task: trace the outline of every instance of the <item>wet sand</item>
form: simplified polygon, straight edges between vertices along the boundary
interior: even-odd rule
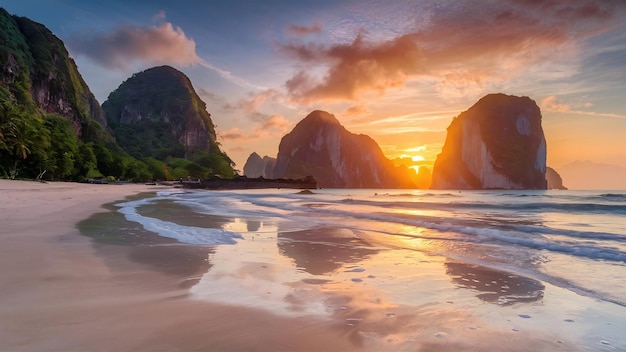
[[[0,350],[13,351],[572,351],[585,350],[577,338],[589,323],[598,325],[611,323],[607,305],[599,303],[590,313],[581,312],[574,316],[560,314],[590,305],[589,299],[535,280],[408,249],[412,239],[362,235],[358,238],[347,228],[325,227],[301,231],[285,230],[254,220],[212,216],[197,217],[177,204],[165,201],[141,207],[141,213],[194,226],[224,227],[247,234],[235,245],[208,246],[186,245],[145,231],[139,224],[127,221],[110,204],[128,198],[144,197],[166,187],[142,185],[97,185],[66,183],[41,183],[0,180]],[[613,346],[599,333],[593,345],[609,351]],[[593,321],[597,311],[604,320],[600,323]]]
[[[8,351],[190,351],[197,350],[242,351],[318,351],[322,350],[347,351],[360,348],[359,344],[331,325],[321,323],[313,319],[282,317],[261,310],[212,303],[188,299],[188,288],[206,268],[185,261],[193,251],[197,262],[211,248],[191,246],[178,246],[166,241],[160,246],[143,246],[124,243],[103,243],[80,234],[77,225],[95,213],[112,214],[103,205],[145,192],[155,192],[162,187],[142,185],[100,185],[65,183],[46,183],[0,180],[0,303],[0,349]],[[107,222],[104,218],[101,226],[106,227]]]

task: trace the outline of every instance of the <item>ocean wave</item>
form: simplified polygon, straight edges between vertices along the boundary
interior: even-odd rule
[[[540,250],[546,250],[593,259],[626,262],[626,253],[609,245],[607,241],[626,242],[626,235],[596,231],[577,231],[537,225],[503,223],[498,220],[488,223],[476,216],[459,216],[454,212],[460,209],[471,210],[498,209],[514,214],[519,211],[533,209],[544,211],[551,209],[570,212],[576,209],[591,212],[598,209],[610,209],[613,214],[626,212],[622,207],[604,204],[570,203],[549,204],[543,203],[524,203],[507,205],[482,202],[462,202],[446,203],[424,202],[384,202],[353,198],[347,198],[343,195],[311,195],[304,197],[300,195],[267,193],[259,194],[209,192],[192,194],[184,193],[173,193],[161,195],[203,213],[245,218],[250,217],[269,218],[298,223],[303,227],[334,223],[338,226],[347,226],[347,219],[354,219],[362,231],[380,226],[370,226],[358,220],[420,227],[444,233],[454,233],[466,236],[466,242],[502,243]],[[132,202],[122,203],[120,210],[128,220],[141,223],[146,229],[167,237],[174,238],[184,243],[203,244],[235,243],[235,239],[242,238],[240,234],[217,229],[188,227],[141,216],[135,209],[150,199]],[[435,209],[452,211],[448,215],[436,216],[387,211],[395,208],[412,210],[419,209],[431,210]],[[556,235],[565,236],[561,241],[544,235]],[[581,238],[595,242],[576,241]],[[344,199],[352,199],[348,204]],[[447,240],[442,235],[439,240]]]
[[[460,195],[451,193],[416,193],[418,194],[412,193],[375,193],[374,196],[385,197],[392,197],[415,198],[440,198],[461,197]]]
[[[626,201],[626,194],[618,193],[604,193],[606,194],[601,194],[596,197],[612,201]]]
[[[470,210],[474,209],[479,210],[491,209],[496,210],[519,211],[531,211],[535,212],[552,211],[575,212],[585,213],[589,212],[598,213],[619,214],[626,215],[626,206],[619,204],[585,203],[558,203],[544,202],[522,203],[503,203],[505,202],[494,203],[475,201],[470,202],[466,201],[442,203],[440,202],[408,202],[404,201],[394,202],[387,202],[351,199],[350,202],[354,204],[365,205],[369,205],[375,207],[398,208],[435,210]]]
[[[541,233],[551,235],[558,235],[576,238],[580,238],[594,240],[606,240],[620,242],[626,242],[626,235],[607,232],[589,231],[578,231],[566,229],[551,228],[544,226],[522,225],[516,225],[512,227],[517,231],[524,232]]]
[[[405,215],[381,212],[370,213],[320,207],[315,208],[307,208],[307,217],[313,219],[311,212],[319,214],[332,215],[340,218],[347,217],[356,219],[399,224],[426,228],[443,232],[453,232],[473,236],[480,242],[489,242],[498,241],[540,250],[549,250],[592,259],[602,259],[622,262],[626,262],[626,254],[618,249],[594,245],[587,245],[576,242],[561,241],[557,242],[542,237],[541,232],[555,234],[569,235],[573,237],[579,237],[622,241],[626,238],[622,235],[607,233],[600,233],[560,230],[550,229],[543,227],[526,228],[520,227],[519,231],[486,227],[479,222],[462,218],[444,218],[432,216],[414,215]],[[255,204],[266,206],[273,206],[288,211],[302,211],[298,205],[291,204],[271,203],[255,200]],[[532,229],[532,232],[522,231]]]
[[[118,211],[124,215],[126,220],[136,222],[142,225],[145,230],[153,232],[163,237],[172,238],[182,243],[202,245],[231,244],[235,244],[237,239],[243,238],[240,234],[221,229],[186,226],[141,215],[137,211],[138,207],[149,204],[157,200],[165,199],[158,195],[157,197],[144,199],[116,204]]]

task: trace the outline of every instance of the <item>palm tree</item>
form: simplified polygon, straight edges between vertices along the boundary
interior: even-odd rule
[[[30,153],[34,135],[36,132],[34,128],[30,125],[28,119],[20,119],[15,124],[16,128],[15,128],[13,137],[10,141],[10,146],[13,151],[14,155],[19,159],[25,160]]]
[[[9,147],[10,141],[15,134],[16,127],[15,124],[19,117],[19,114],[16,108],[16,106],[7,102],[3,102],[5,103],[0,104],[0,151],[5,150],[9,151]]]
[[[17,167],[20,160],[24,160],[30,155],[31,151],[37,140],[37,129],[35,125],[37,121],[36,117],[34,118],[25,110],[18,108],[20,107],[6,102],[0,105],[0,152],[6,153],[10,159],[13,159],[13,164],[9,166],[9,175],[12,180],[17,176]]]

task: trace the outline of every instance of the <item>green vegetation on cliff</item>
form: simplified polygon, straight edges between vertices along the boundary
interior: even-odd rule
[[[232,160],[221,150],[216,140],[215,128],[204,103],[196,93],[189,79],[181,72],[169,66],[159,66],[135,74],[111,93],[103,105],[109,125],[121,147],[134,157],[143,160],[149,158],[166,163],[167,168],[163,173],[164,178],[205,178],[213,174],[217,174],[223,177],[232,177],[234,173]]]
[[[108,129],[104,111],[91,92],[68,53],[62,41],[42,25],[22,17],[12,16],[0,7],[0,178],[38,178],[48,180],[80,180],[104,176],[121,179],[140,181],[197,177],[219,174],[227,177],[233,175],[232,161],[218,149],[213,125],[203,103],[195,93],[190,97],[173,82],[166,82],[155,90],[146,86],[146,104],[166,113],[173,118],[189,111],[200,111],[200,123],[208,133],[206,146],[199,148],[185,148],[168,137],[174,133],[172,126],[159,121],[136,125],[116,125],[119,140],[127,142],[129,154],[120,147]],[[203,137],[187,133],[187,139],[193,141]],[[193,90],[187,78],[180,73],[186,86]],[[184,157],[188,159],[183,164],[176,159]]]
[[[0,7],[0,177],[19,178],[37,178],[49,180],[79,180],[87,178],[110,176],[122,178],[151,179],[146,166],[124,153],[107,130],[104,112],[79,73],[74,62],[69,56],[62,41],[55,36],[44,26],[23,17],[12,16]]]

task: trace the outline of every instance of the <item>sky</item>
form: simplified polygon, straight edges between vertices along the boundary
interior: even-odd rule
[[[0,0],[0,8],[43,24],[64,41],[81,74],[100,103],[106,101],[108,94],[134,73],[159,65],[170,65],[187,74],[217,127],[219,141],[241,171],[250,152],[276,157],[280,139],[313,110],[320,109],[333,113],[350,132],[371,135],[389,159],[402,158],[408,165],[431,167],[445,142],[446,130],[452,119],[487,94],[496,93],[531,97],[541,109],[548,150],[547,164],[562,174],[566,186],[570,177],[576,188],[626,188],[626,0],[556,0],[396,1],[287,0],[127,1],[41,0]],[[624,176],[603,184],[602,175],[590,174],[582,178],[581,168],[612,171]]]

